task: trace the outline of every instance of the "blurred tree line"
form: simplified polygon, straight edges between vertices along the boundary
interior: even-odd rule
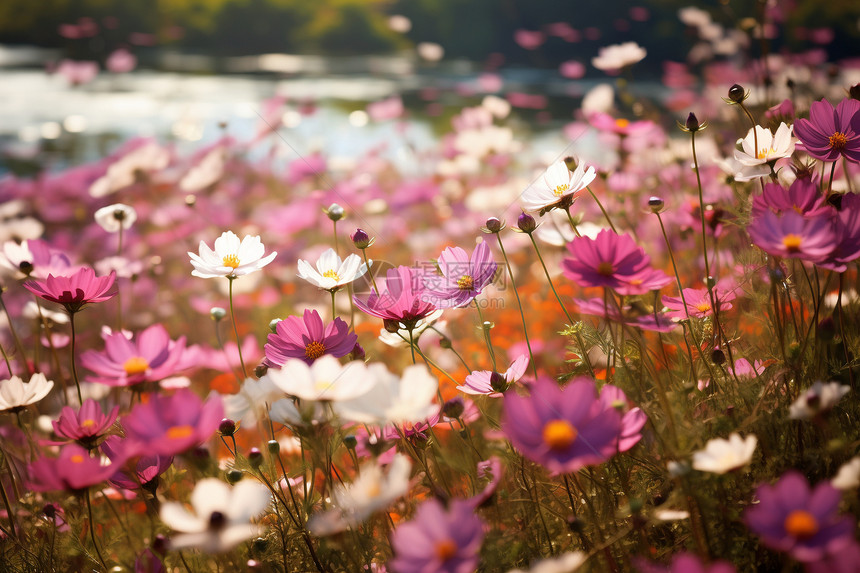
[[[696,2],[679,0],[642,0],[637,2],[593,0],[111,0],[1,0],[0,5],[0,43],[23,43],[64,48],[70,57],[96,57],[122,44],[151,44],[216,55],[241,55],[274,52],[349,55],[395,52],[425,41],[443,44],[447,56],[483,60],[495,52],[506,60],[536,66],[554,66],[575,54],[589,58],[600,46],[632,39],[646,46],[655,61],[684,58],[679,51],[679,40],[687,32],[677,17],[678,8],[692,4],[706,9],[728,26],[760,15],[764,0],[713,0]],[[860,3],[855,0],[831,0],[825,3],[809,0],[778,0],[776,6],[785,5],[786,25],[832,26],[836,33],[829,49],[831,57],[856,56]],[[576,45],[550,35],[537,50],[525,50],[514,42],[515,30],[547,30],[548,25],[564,21],[577,31],[592,30]],[[57,32],[62,24],[78,22],[80,18],[91,18],[100,31],[89,38],[68,39]],[[391,30],[387,19],[397,13],[410,19],[412,28],[404,33]],[[633,16],[632,6],[646,9]]]

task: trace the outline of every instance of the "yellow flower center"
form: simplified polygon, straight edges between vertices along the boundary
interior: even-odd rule
[[[597,269],[598,274],[605,276],[611,276],[614,272],[614,265],[610,262],[605,261],[598,264]]]
[[[72,463],[79,464],[83,462],[84,461],[84,457],[82,455],[76,454],[69,458]]]
[[[239,256],[235,254],[231,254],[223,257],[222,263],[224,267],[230,267],[234,269],[240,266]]]
[[[831,148],[836,149],[843,149],[847,145],[848,139],[847,135],[840,132],[836,132],[829,137],[829,143]]]
[[[330,278],[337,282],[341,280],[339,276],[336,271],[332,270],[328,270],[323,273],[323,277],[328,278]]]
[[[776,154],[776,150],[772,148],[765,148],[758,151],[757,154],[757,159],[762,160],[767,159],[772,154]]]
[[[311,360],[315,360],[324,354],[326,349],[323,343],[316,341],[310,341],[305,348],[305,354],[307,358]]]
[[[436,543],[435,548],[436,556],[443,562],[447,561],[456,555],[458,547],[455,541],[449,538],[450,539],[445,539]]]
[[[173,426],[169,428],[165,434],[167,438],[172,440],[188,438],[193,434],[193,428],[189,425],[183,425],[179,426]]]
[[[130,358],[124,363],[123,367],[127,375],[132,376],[145,373],[149,368],[149,364],[147,360],[141,357],[135,356]]]
[[[457,282],[458,288],[465,291],[472,290],[474,287],[474,278],[470,275],[463,275]]]
[[[615,120],[615,123],[618,128],[622,128],[622,129],[626,128],[630,125],[630,121],[626,119],[622,118],[620,118]]]
[[[572,424],[565,420],[556,419],[546,423],[543,429],[542,435],[544,443],[548,445],[552,450],[561,451],[568,449],[574,442],[577,438],[578,434],[577,430]]]
[[[81,422],[80,426],[83,427],[91,427],[95,425],[95,421],[92,419],[86,419]]]
[[[789,234],[782,238],[782,242],[787,251],[792,253],[800,251],[800,247],[802,242],[802,237],[798,235],[793,234]]]
[[[554,195],[558,197],[562,196],[564,192],[568,190],[570,187],[570,185],[566,183],[565,184],[561,184],[555,187],[553,191]]]
[[[695,308],[699,311],[703,313],[707,312],[711,310],[711,306],[709,302],[707,301],[703,301],[695,305]]]
[[[786,518],[784,524],[786,532],[795,537],[805,539],[814,536],[820,529],[817,519],[810,513],[804,510],[793,510]]]

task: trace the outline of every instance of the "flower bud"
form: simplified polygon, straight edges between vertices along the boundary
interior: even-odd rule
[[[729,88],[728,93],[729,100],[735,103],[742,103],[746,99],[747,95],[746,91],[742,86],[738,84],[734,84]]]
[[[492,217],[487,219],[485,226],[486,232],[495,234],[500,232],[504,227],[504,223],[499,219],[495,217]]]
[[[227,312],[224,308],[220,307],[212,307],[210,310],[210,315],[214,321],[219,321],[226,317]]]
[[[225,477],[229,484],[234,484],[241,480],[244,476],[243,472],[237,469],[232,469],[227,471]]]
[[[167,537],[163,534],[157,534],[154,538],[151,545],[153,551],[158,554],[162,556],[166,554],[168,547],[168,541]]]
[[[456,397],[444,402],[442,409],[442,414],[449,418],[460,418],[465,410],[465,406],[462,397]]]
[[[252,546],[254,551],[258,553],[262,553],[267,549],[268,545],[268,540],[262,537],[258,537],[252,541]]]
[[[236,425],[234,421],[228,418],[224,418],[219,425],[219,431],[222,436],[231,436],[235,433]]]
[[[274,455],[278,455],[280,450],[280,443],[276,440],[269,440],[267,443],[267,449],[270,454]]]
[[[694,132],[700,130],[700,125],[698,120],[695,114],[691,112],[685,122],[685,126],[688,131]]]
[[[400,328],[399,322],[393,319],[384,319],[383,324],[386,331],[393,334],[399,332]]]
[[[29,261],[23,261],[19,263],[18,267],[21,272],[27,276],[31,274],[34,269],[33,263]]]
[[[349,355],[350,360],[364,360],[366,356],[366,353],[362,346],[361,346],[357,341]]]
[[[324,209],[324,211],[330,220],[335,221],[335,222],[343,219],[345,213],[343,207],[336,203],[332,203],[327,209]]]
[[[258,448],[254,447],[249,452],[247,456],[250,466],[255,469],[259,468],[263,461],[263,457],[262,453]]]
[[[652,212],[656,214],[661,212],[664,208],[665,204],[663,199],[659,197],[653,196],[648,199],[648,205]]]
[[[367,248],[370,246],[371,240],[368,234],[367,234],[363,229],[359,228],[351,235],[351,239],[355,247],[362,250]]]
[[[274,318],[276,319],[271,320],[269,324],[268,325],[269,330],[273,333],[277,333],[277,324],[283,320],[279,318]]]
[[[255,367],[254,373],[255,377],[259,379],[266,375],[266,374],[268,370],[268,366],[264,364],[260,364]]]
[[[354,450],[357,445],[357,438],[353,435],[346,435],[343,439],[344,446],[349,450]]]
[[[717,365],[723,365],[726,361],[725,353],[719,348],[715,348],[711,353],[711,359],[713,363]]]
[[[452,347],[452,343],[449,337],[443,337],[439,340],[439,344],[441,348],[446,349],[451,349]]]
[[[530,215],[524,212],[518,217],[517,224],[518,228],[524,233],[529,234],[533,233],[537,226],[534,218]]]

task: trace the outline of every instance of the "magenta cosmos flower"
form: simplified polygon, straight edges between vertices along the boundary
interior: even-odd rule
[[[170,395],[151,395],[147,402],[137,404],[128,415],[121,419],[127,438],[137,443],[139,451],[157,455],[168,456],[180,453],[209,439],[216,431],[223,417],[223,405],[220,397],[213,393],[204,404],[195,393],[187,389],[181,389]]]
[[[392,320],[404,323],[407,328],[414,327],[416,322],[438,309],[432,302],[422,299],[425,292],[420,271],[404,266],[387,270],[384,286],[380,285],[381,295],[372,288],[370,296],[363,300],[357,296],[353,297],[356,307],[368,314],[386,320]]]
[[[288,359],[297,358],[310,365],[318,358],[327,354],[339,358],[351,353],[357,342],[357,335],[350,332],[347,323],[337,317],[327,327],[317,311],[306,309],[302,318],[290,316],[276,324],[276,332],[268,335],[268,341],[265,347],[265,356],[263,363],[271,367],[281,367]]]
[[[86,447],[91,446],[112,426],[118,416],[119,406],[115,406],[107,415],[103,412],[99,403],[90,398],[85,401],[77,412],[67,405],[63,408],[57,420],[52,422],[54,431],[57,435],[67,439],[73,440]]]
[[[35,280],[25,282],[23,286],[33,293],[46,300],[63,305],[69,314],[79,311],[87,304],[105,301],[113,297],[116,293],[108,293],[116,278],[115,271],[104,277],[97,277],[93,269],[85,267],[68,276],[55,276],[50,273],[44,281]]]
[[[647,422],[647,415],[638,407],[632,407],[624,392],[619,388],[610,384],[606,384],[601,388],[599,399],[605,409],[615,409],[622,414],[621,423],[621,430],[619,434],[617,446],[618,452],[626,452],[635,446],[642,438],[641,432]]]
[[[811,262],[823,260],[833,251],[837,244],[837,239],[832,218],[827,216],[805,217],[794,212],[787,212],[782,217],[768,211],[762,217],[753,219],[747,230],[754,244],[769,254],[786,258],[795,258]]]
[[[842,155],[852,162],[860,162],[860,101],[848,98],[840,102],[835,109],[830,103],[823,99],[811,105],[809,119],[797,119],[794,125],[794,133],[803,144],[809,155],[822,161],[834,162]]]
[[[437,499],[431,499],[421,504],[410,522],[401,525],[393,532],[391,542],[396,556],[390,564],[392,569],[398,573],[473,573],[478,566],[480,548],[485,534],[482,520],[475,514],[472,504],[462,500],[452,500],[447,511]]]
[[[726,561],[717,561],[709,565],[703,564],[698,556],[687,553],[684,553],[674,556],[669,566],[664,566],[653,564],[641,559],[636,560],[637,570],[643,573],[735,573],[735,567]]]
[[[100,447],[108,458],[122,465],[125,460],[131,460],[115,473],[109,480],[111,484],[121,488],[132,490],[142,487],[154,491],[158,484],[158,477],[168,469],[173,462],[173,456],[153,455],[139,455],[139,445],[116,436],[109,436]]]
[[[611,288],[623,295],[636,295],[659,289],[671,282],[671,278],[661,271],[649,268],[650,259],[628,234],[619,235],[613,231],[604,229],[593,239],[586,237],[578,237],[567,245],[571,256],[563,260],[562,266],[566,277],[584,287],[602,287]]]
[[[470,258],[466,251],[458,247],[446,248],[439,257],[438,264],[441,275],[427,273],[423,277],[423,283],[426,290],[422,298],[435,304],[437,308],[454,308],[466,306],[480,294],[484,288],[491,283],[498,265],[493,261],[489,246],[482,241],[475,249]]]
[[[752,205],[752,218],[758,218],[764,216],[767,212],[771,211],[777,214],[781,214],[792,211],[807,217],[833,214],[834,208],[826,202],[816,183],[810,177],[802,177],[795,180],[787,190],[777,183],[769,183],[764,185],[761,195],[754,197]]]
[[[684,319],[688,316],[696,318],[702,318],[713,315],[713,309],[711,304],[710,295],[707,289],[700,289],[684,288],[683,292],[684,298],[663,296],[662,303],[670,311],[665,313],[668,318],[677,319]],[[722,311],[730,310],[733,306],[730,302],[735,299],[734,291],[714,287],[713,294],[716,306]],[[684,303],[686,301],[686,310]]]
[[[677,327],[677,323],[670,320],[668,316],[661,313],[647,313],[643,314],[641,310],[637,309],[630,305],[624,305],[620,307],[614,303],[608,303],[604,298],[596,297],[588,300],[572,299],[578,308],[580,314],[600,317],[644,330],[658,332],[669,332]]]
[[[40,458],[28,466],[27,473],[29,477],[28,487],[37,491],[49,491],[64,490],[74,492],[80,491],[109,479],[119,468],[124,460],[105,465],[99,457],[91,457],[86,449],[76,444],[70,444],[63,447],[58,458]]]
[[[853,540],[854,522],[853,517],[837,515],[841,493],[828,482],[822,482],[812,489],[803,475],[796,471],[789,471],[775,485],[761,485],[756,492],[759,503],[748,508],[745,513],[745,520],[749,528],[762,538],[762,542],[770,548],[789,553],[794,559],[803,562],[819,561],[828,553],[843,545],[847,545]]]
[[[580,376],[562,389],[550,379],[541,379],[532,384],[529,398],[507,393],[504,400],[504,416],[502,428],[514,446],[526,457],[544,466],[554,474],[575,472],[583,467],[601,463],[616,453],[622,429],[621,414],[612,407],[607,408],[597,397],[594,381]]]
[[[89,381],[112,386],[125,387],[147,382],[156,382],[172,375],[183,367],[182,361],[185,348],[185,336],[181,337],[176,341],[171,340],[165,328],[159,324],[154,324],[143,331],[132,341],[121,332],[115,332],[105,337],[105,350],[101,352],[90,350],[81,355],[81,364],[94,372],[95,376],[88,377]]]

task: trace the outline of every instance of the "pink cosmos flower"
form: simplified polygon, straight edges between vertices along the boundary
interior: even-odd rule
[[[122,424],[125,429],[127,438],[137,443],[140,451],[163,456],[169,456],[180,453],[209,439],[217,429],[223,417],[223,405],[220,397],[213,393],[204,404],[195,393],[187,389],[182,389],[169,396],[157,395],[151,396],[148,402],[137,404],[128,415],[123,418]]]
[[[115,406],[106,416],[98,402],[90,398],[85,401],[77,412],[67,405],[63,408],[57,420],[52,422],[54,431],[57,435],[67,439],[73,440],[86,447],[94,444],[115,422],[119,412],[119,406]]]
[[[177,341],[171,340],[165,328],[159,324],[155,324],[142,331],[133,342],[123,332],[115,332],[105,337],[105,349],[102,353],[90,349],[81,355],[81,364],[94,372],[96,376],[89,376],[89,381],[112,386],[126,387],[147,382],[157,382],[174,374],[184,366],[183,359],[185,348],[185,336],[180,337]]]
[[[605,409],[614,409],[623,414],[621,420],[621,428],[617,445],[618,452],[627,452],[641,440],[642,436],[641,432],[647,422],[647,415],[638,407],[630,407],[630,403],[625,393],[619,388],[609,383],[601,387],[599,400]]]
[[[601,287],[611,288],[623,295],[643,294],[663,287],[671,282],[671,277],[662,272],[649,267],[650,259],[628,234],[619,235],[613,231],[604,229],[593,239],[586,237],[578,237],[567,246],[571,256],[564,259],[562,265],[566,277],[584,287]]]
[[[767,211],[762,217],[753,219],[747,230],[754,244],[771,255],[787,258],[796,258],[807,261],[814,262],[824,259],[834,250],[836,239],[833,222],[830,217],[823,216],[808,218],[793,212],[788,212],[781,217]]]
[[[302,318],[290,316],[276,324],[276,332],[268,335],[268,341],[265,347],[265,357],[263,363],[271,367],[281,367],[290,358],[299,358],[309,365],[326,353],[339,358],[351,353],[357,342],[357,335],[350,332],[347,323],[337,317],[327,327],[317,311],[306,309]]]
[[[828,553],[843,546],[848,546],[853,540],[854,520],[851,516],[839,516],[838,509],[842,494],[828,482],[821,482],[813,489],[802,474],[790,470],[775,485],[761,485],[756,492],[759,503],[748,508],[745,513],[745,520],[749,528],[761,537],[764,544],[774,549],[786,552],[799,562],[817,562]]]
[[[108,458],[120,464],[129,459],[134,460],[117,471],[109,480],[111,484],[124,489],[133,490],[143,487],[152,491],[158,484],[158,477],[168,469],[173,462],[173,456],[155,455],[140,455],[139,444],[116,436],[109,436],[101,446],[102,450]]]
[[[490,371],[472,371],[470,375],[466,376],[464,384],[456,388],[465,393],[475,395],[486,395],[493,398],[503,397],[503,392],[513,383],[517,381],[524,375],[529,363],[529,355],[521,355],[511,363],[508,369],[502,373]]]
[[[35,491],[51,491],[64,490],[74,492],[78,492],[107,480],[116,472],[122,462],[104,465],[99,457],[91,457],[89,451],[77,444],[70,444],[63,447],[58,458],[40,458],[28,466],[27,471],[29,478],[28,486]]]
[[[407,327],[414,326],[416,322],[438,309],[432,302],[423,299],[425,291],[420,271],[404,266],[388,270],[381,294],[372,289],[370,294],[364,301],[356,295],[353,297],[356,307],[367,314],[386,320],[392,320],[404,323]]]
[[[813,217],[821,215],[831,215],[834,211],[833,207],[827,203],[819,191],[818,185],[810,178],[800,177],[787,189],[776,183],[765,183],[762,194],[755,197],[752,204],[752,218],[759,218],[769,211],[779,214],[792,211],[807,217]]]
[[[485,534],[483,521],[475,514],[472,504],[463,500],[451,500],[447,511],[437,499],[430,499],[419,506],[412,520],[399,526],[392,534],[391,543],[396,556],[391,563],[392,568],[399,573],[465,573],[474,571],[479,563],[479,552]]]
[[[669,332],[677,327],[677,324],[670,320],[666,314],[658,313],[649,313],[643,314],[628,304],[620,308],[614,304],[607,304],[603,298],[596,297],[588,300],[573,299],[578,308],[578,312],[582,314],[600,317],[644,330],[658,332]]]
[[[586,466],[602,463],[617,452],[622,432],[621,414],[613,408],[606,408],[604,403],[598,400],[594,380],[580,376],[561,389],[554,381],[544,378],[533,382],[529,398],[510,393],[505,395],[502,429],[514,446],[526,457],[544,466],[553,474],[574,472]]]
[[[683,290],[684,298],[663,296],[661,303],[671,311],[664,314],[669,318],[676,319],[685,319],[688,313],[690,317],[701,318],[713,315],[708,289],[695,289],[687,288]],[[713,289],[715,302],[721,313],[732,308],[730,302],[736,298],[733,290],[725,290],[717,287]],[[686,301],[686,312],[684,305]]]
[[[63,305],[70,314],[80,311],[87,304],[109,300],[116,293],[108,293],[115,280],[116,276],[113,272],[105,277],[97,277],[93,269],[85,267],[69,276],[55,276],[50,273],[44,281],[36,280],[25,282],[23,286],[29,291],[46,300]]]
[[[673,557],[671,564],[667,567],[647,562],[643,559],[639,559],[635,560],[637,570],[643,573],[736,573],[735,567],[726,561],[717,561],[709,565],[703,564],[698,556],[690,553],[681,553]]]
[[[860,102],[851,98],[846,98],[839,103],[835,109],[830,103],[823,99],[811,105],[809,119],[798,119],[794,125],[795,135],[803,144],[807,153],[811,156],[822,161],[835,162],[841,155],[852,162],[860,162]]]
[[[437,308],[456,308],[466,306],[480,294],[484,288],[491,283],[498,265],[493,261],[489,247],[485,241],[477,245],[470,258],[466,251],[458,247],[446,248],[437,260],[442,276],[428,273],[423,276],[425,291],[423,299],[434,303]]]

